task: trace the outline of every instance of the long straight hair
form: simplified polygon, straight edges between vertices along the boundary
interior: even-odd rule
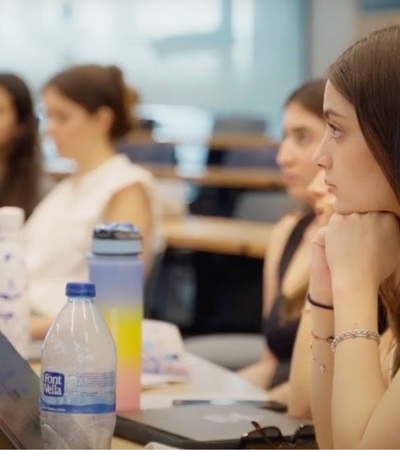
[[[358,41],[344,52],[330,67],[328,78],[338,92],[354,107],[362,133],[372,154],[382,170],[400,203],[400,51],[400,26],[394,25],[377,30],[366,37]],[[393,362],[392,375],[396,373],[400,366],[400,300],[399,289],[392,276],[381,285],[380,294],[386,309],[390,325],[396,344]]]

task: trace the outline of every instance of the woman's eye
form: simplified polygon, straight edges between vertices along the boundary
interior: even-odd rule
[[[331,131],[331,138],[334,139],[338,139],[342,137],[343,136],[343,132],[337,128],[337,127],[332,124],[328,122],[327,124]]]
[[[307,144],[309,142],[310,138],[310,137],[308,133],[299,133],[296,138],[298,143],[302,145],[303,144]]]

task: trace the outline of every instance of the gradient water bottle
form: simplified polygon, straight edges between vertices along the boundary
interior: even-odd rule
[[[88,256],[89,274],[90,281],[96,285],[97,296],[96,303],[103,315],[111,331],[116,345],[118,361],[117,374],[117,411],[135,410],[140,408],[141,343],[141,330],[143,311],[143,268],[141,258],[141,238],[139,232],[132,224],[120,223],[104,223],[95,227],[93,232],[92,253]]]

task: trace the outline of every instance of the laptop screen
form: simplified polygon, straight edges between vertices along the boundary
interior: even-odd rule
[[[40,392],[40,386],[39,379],[29,365],[19,354],[1,332],[0,335],[0,429],[10,444],[17,448],[31,448],[38,449],[43,448],[43,443],[40,428],[40,417],[38,404]]]

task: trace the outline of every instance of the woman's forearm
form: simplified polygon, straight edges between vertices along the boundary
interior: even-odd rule
[[[339,448],[357,448],[360,444],[371,417],[385,392],[386,386],[381,370],[379,346],[375,340],[359,337],[344,340],[338,344],[335,353],[334,381],[333,386],[332,419],[333,433],[335,446]],[[335,335],[352,330],[364,330],[377,331],[377,309],[376,304],[377,292],[350,289],[334,291],[335,311]]]
[[[269,390],[268,391],[268,398],[273,401],[276,401],[283,404],[287,405],[288,401],[289,391],[289,381],[287,381],[280,384]]]
[[[268,386],[276,369],[276,362],[273,360],[264,358],[252,365],[238,371],[238,375],[245,379],[247,381],[262,389],[267,389]]]
[[[288,406],[288,412],[290,416],[298,418],[311,418],[310,394],[311,378],[311,355],[310,350],[311,328],[311,315],[309,309],[303,311],[297,333],[290,368]]]
[[[311,357],[312,361],[311,378],[311,406],[313,419],[315,426],[319,447],[324,449],[333,448],[332,425],[332,389],[334,365],[334,359],[327,339],[334,334],[334,320],[333,311],[311,306],[312,328],[312,333],[314,337],[310,336],[311,342]]]

